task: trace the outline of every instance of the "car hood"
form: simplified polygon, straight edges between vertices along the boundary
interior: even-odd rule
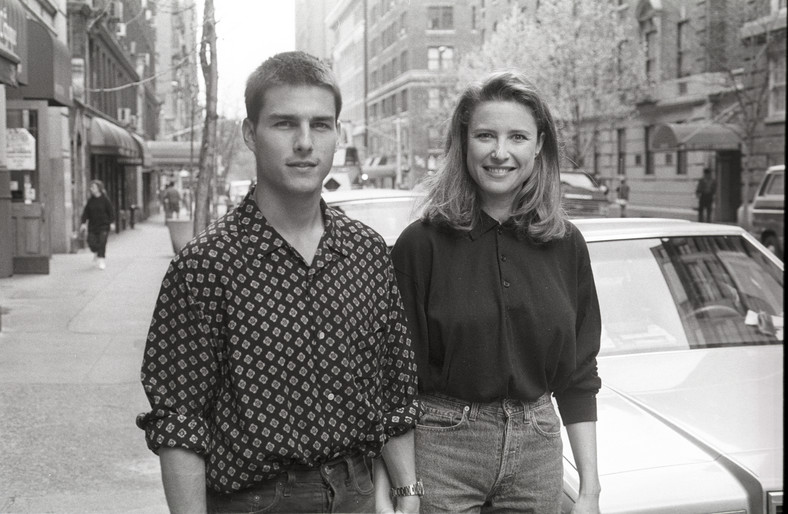
[[[782,487],[783,411],[783,345],[768,345],[694,350],[599,357],[599,373],[605,386],[598,396],[599,412],[599,465],[601,474],[623,473],[647,468],[697,464],[711,460],[726,461],[728,467],[738,467],[753,475],[768,488]],[[731,460],[719,459],[720,453]]]

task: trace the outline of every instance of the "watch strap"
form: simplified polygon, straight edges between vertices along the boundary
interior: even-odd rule
[[[391,487],[391,494],[393,497],[416,496],[420,497],[424,495],[424,487],[422,482],[419,478],[415,483],[399,487]]]

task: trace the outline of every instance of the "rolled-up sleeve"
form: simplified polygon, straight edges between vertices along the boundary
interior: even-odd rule
[[[195,298],[198,288],[190,287],[195,275],[196,260],[181,257],[174,258],[164,277],[148,334],[141,372],[141,380],[152,410],[139,414],[136,420],[137,426],[145,431],[147,446],[156,453],[162,447],[184,448],[202,455],[209,450],[211,433],[205,418],[213,402],[218,379],[218,362],[212,334],[204,312],[205,304]]]
[[[408,431],[415,426],[419,413],[419,405],[417,399],[417,373],[415,355],[410,338],[402,301],[394,274],[393,267],[389,266],[387,274],[389,285],[389,302],[386,344],[381,363],[382,369],[383,423],[387,437],[394,437]]]

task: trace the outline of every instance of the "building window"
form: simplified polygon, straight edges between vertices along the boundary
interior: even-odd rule
[[[780,58],[769,58],[769,116],[785,116],[786,112],[786,61],[784,56]]]
[[[677,151],[676,167],[676,171],[677,175],[687,175],[688,166],[687,165],[687,151],[683,150]]]
[[[401,73],[405,73],[409,68],[408,67],[408,54],[407,50],[406,50],[401,53],[400,59]]]
[[[477,8],[476,6],[472,6],[471,17],[471,29],[474,30],[477,28]]]
[[[665,154],[665,165],[669,166],[673,164],[673,153],[669,152]]]
[[[428,91],[428,109],[438,109],[440,105],[440,88],[430,88]]]
[[[408,103],[407,90],[403,90],[400,94],[400,101],[401,111],[405,113],[408,109]]]
[[[626,129],[617,129],[617,173],[622,176],[626,174]]]
[[[688,20],[681,20],[677,25],[677,77],[682,77],[690,75],[690,61],[688,53],[688,33],[689,25]]]
[[[428,70],[449,70],[453,68],[453,47],[447,46],[441,46],[437,47],[428,47]]]
[[[644,129],[644,137],[645,159],[645,169],[644,171],[645,175],[654,175],[655,170],[654,161],[654,155],[649,146],[650,141],[650,137],[652,130],[652,126],[645,126]]]
[[[642,158],[641,154],[635,154],[634,159],[635,164],[636,166],[640,166],[642,163]]]
[[[428,7],[427,24],[427,30],[450,30],[454,28],[453,19],[453,6],[433,6]]]
[[[658,79],[657,66],[658,44],[657,38],[658,34],[654,21],[650,19],[641,23],[641,30],[645,43],[646,59],[645,66],[646,76],[649,81],[655,81]]]

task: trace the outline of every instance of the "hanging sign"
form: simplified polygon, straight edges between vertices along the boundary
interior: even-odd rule
[[[8,169],[13,170],[36,170],[36,139],[27,129],[21,128],[6,128],[6,156]]]

